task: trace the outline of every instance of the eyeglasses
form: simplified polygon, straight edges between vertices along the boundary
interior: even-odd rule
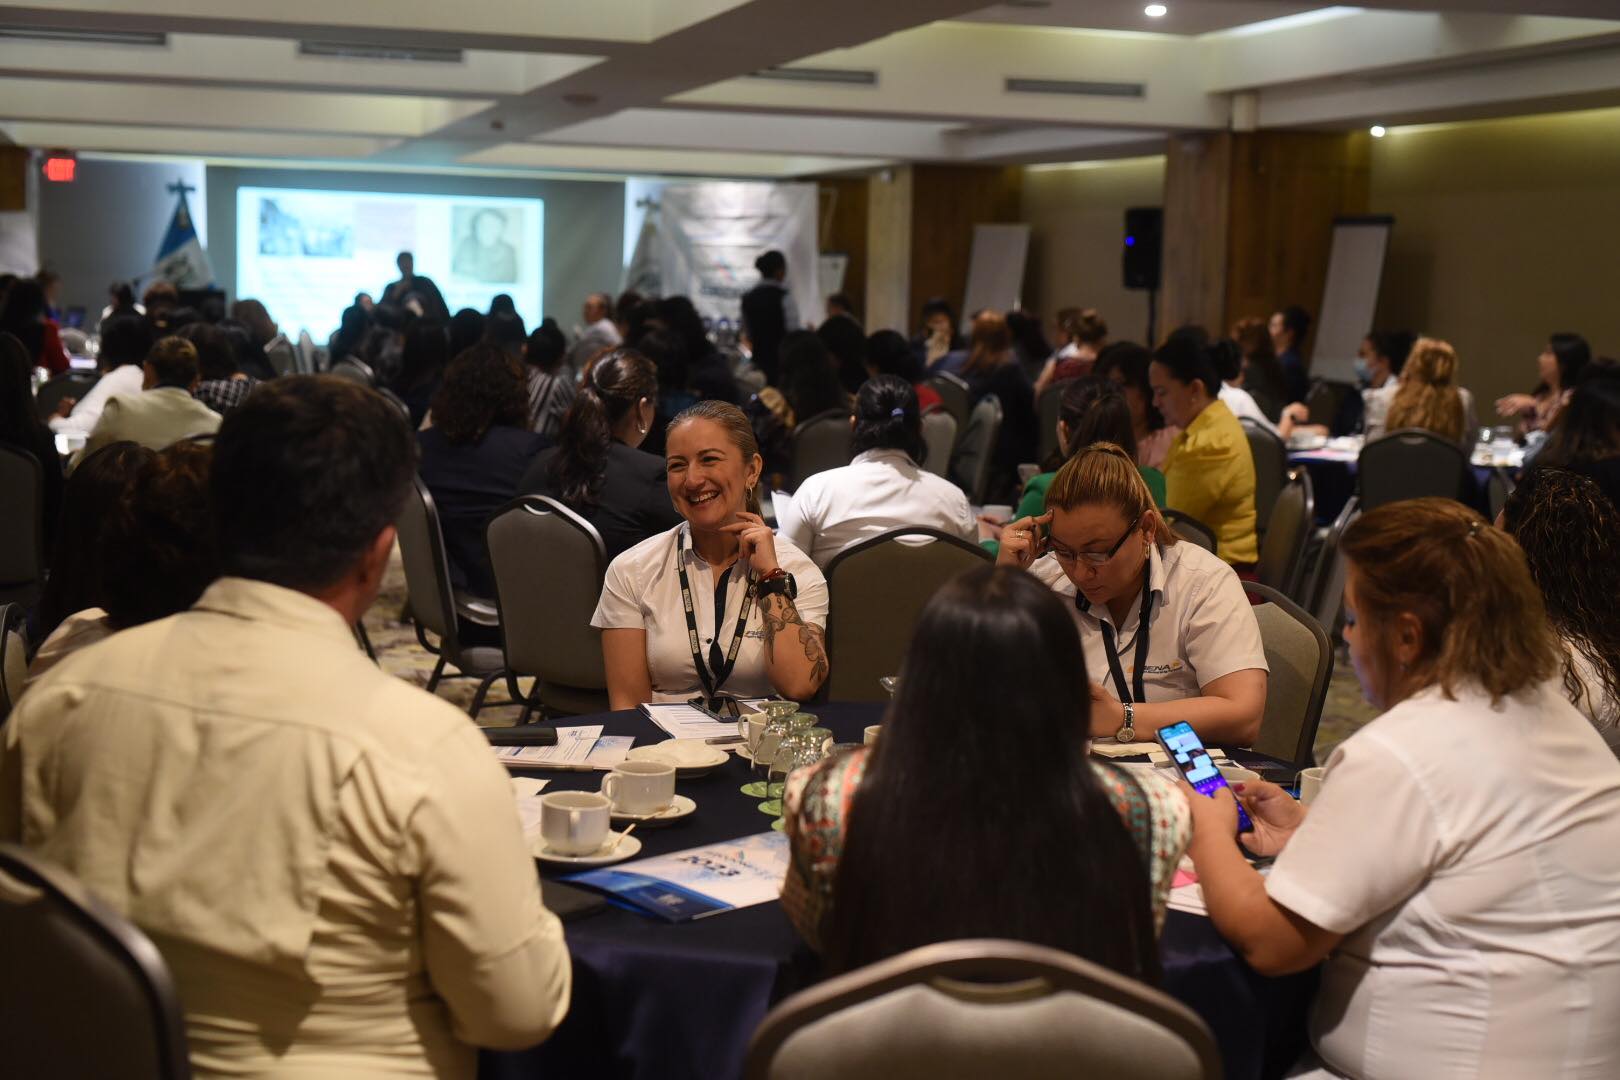
[[[1099,567],[1105,565],[1115,556],[1132,534],[1136,532],[1143,515],[1139,514],[1126,531],[1106,552],[1075,552],[1067,549],[1053,540],[1049,540],[1049,549],[1056,558],[1064,562],[1082,562],[1090,566]]]

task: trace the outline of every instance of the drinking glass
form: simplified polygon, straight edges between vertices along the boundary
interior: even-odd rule
[[[772,760],[768,771],[767,798],[759,807],[760,811],[780,819],[783,809],[783,796],[787,777],[797,769],[816,764],[823,758],[824,737],[815,733],[814,729],[806,729],[783,740]]]
[[[752,762],[751,773],[758,778],[742,786],[741,792],[751,798],[762,799],[766,797],[766,775],[772,758],[782,740],[797,730],[793,719],[797,714],[797,703],[785,702],[767,702],[761,709],[767,713],[768,719],[762,730],[758,745],[751,753]],[[782,709],[785,704],[791,708]]]

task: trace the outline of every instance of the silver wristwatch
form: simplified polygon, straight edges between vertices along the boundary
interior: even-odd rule
[[[1136,742],[1136,732],[1134,726],[1134,704],[1128,701],[1124,703],[1124,725],[1115,733],[1116,742],[1123,744]]]

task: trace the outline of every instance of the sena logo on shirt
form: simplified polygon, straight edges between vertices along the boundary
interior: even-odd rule
[[[1166,664],[1150,664],[1144,666],[1143,671],[1144,676],[1161,676],[1180,671],[1186,666],[1177,658]],[[1135,669],[1134,664],[1129,672],[1134,675]]]

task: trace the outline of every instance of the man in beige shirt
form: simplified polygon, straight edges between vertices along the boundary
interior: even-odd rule
[[[66,659],[29,690],[3,731],[0,749],[0,840],[19,841],[72,872],[151,935],[175,974],[198,1076],[472,1077],[475,1045],[519,1049],[544,1039],[567,1013],[571,967],[558,920],[543,905],[506,775],[477,727],[459,710],[379,670],[356,648],[349,629],[375,598],[414,469],[414,442],[397,413],[375,392],[328,377],[294,377],[267,384],[231,415],[217,441],[211,488],[225,571],[190,611],[116,634]]]
[[[193,397],[191,392],[199,380],[199,357],[192,343],[178,337],[165,337],[155,344],[143,363],[143,389],[137,393],[115,395],[109,399],[82,452],[81,457],[115,441],[129,440],[157,451],[183,439],[218,432],[221,416]]]

